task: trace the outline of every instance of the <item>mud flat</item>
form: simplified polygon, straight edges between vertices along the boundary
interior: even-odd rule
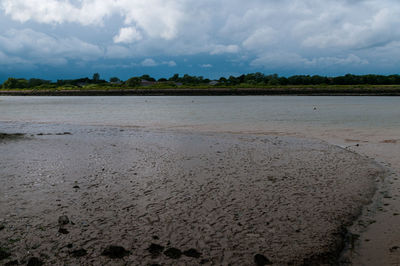
[[[2,128],[26,134],[22,137],[0,140],[0,244],[3,264],[14,260],[26,264],[29,260],[40,261],[48,265],[64,264],[103,265],[230,265],[255,265],[255,260],[261,265],[312,264],[331,263],[336,260],[344,244],[345,229],[360,213],[363,206],[369,203],[376,189],[376,182],[387,173],[370,159],[325,142],[292,137],[178,132],[106,127],[39,125],[7,125]]]

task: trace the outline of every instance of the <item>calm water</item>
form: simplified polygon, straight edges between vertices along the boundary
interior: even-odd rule
[[[285,96],[244,96],[176,97],[134,97],[0,97],[0,121],[33,122],[99,125],[166,127],[221,127],[233,125],[238,125],[244,128],[264,128],[270,126],[293,126],[297,125],[310,126],[331,126],[343,128],[374,128],[396,129],[400,128],[400,97],[347,97]]]

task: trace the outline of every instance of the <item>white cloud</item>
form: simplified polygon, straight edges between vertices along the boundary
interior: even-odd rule
[[[257,50],[264,49],[271,44],[276,42],[278,37],[276,30],[275,30],[270,27],[264,27],[266,28],[261,28],[256,30],[243,42],[243,46],[248,49],[253,50]]]
[[[146,58],[148,59],[143,60],[141,63],[142,66],[149,67],[153,67],[158,65],[158,63],[154,60],[150,58]]]
[[[212,64],[202,64],[201,67],[204,68],[212,68],[213,67]]]
[[[30,60],[34,62],[54,65],[58,65],[67,63],[67,59],[71,59],[90,60],[98,58],[103,55],[103,51],[97,46],[80,40],[74,37],[64,38],[58,38],[39,32],[34,31],[30,29],[18,30],[12,29],[0,36],[0,49],[11,56],[23,56],[26,60]]]
[[[365,65],[369,63],[367,59],[362,59],[354,54],[350,54],[345,57],[314,57],[310,59],[301,56],[301,55],[294,53],[278,52],[280,53],[266,53],[252,61],[251,65],[255,67],[262,67],[266,68],[279,67],[291,67],[295,68],[302,67],[329,67],[336,66],[361,65]]]
[[[125,28],[121,28],[119,34],[115,36],[113,40],[114,40],[115,43],[131,43],[133,42],[142,40],[142,34],[134,27],[123,27]]]
[[[256,0],[247,1],[235,0],[103,0],[0,0],[0,18],[17,21],[15,28],[26,26],[35,28],[36,34],[30,33],[26,30],[18,30],[13,33],[7,32],[0,26],[0,48],[5,56],[24,58],[35,61],[42,57],[56,64],[61,64],[72,58],[79,60],[99,59],[103,56],[107,59],[136,59],[137,64],[149,66],[160,65],[173,67],[177,64],[173,61],[156,61],[157,58],[172,58],[199,54],[211,56],[218,55],[229,55],[229,63],[256,67],[271,64],[279,65],[292,64],[300,66],[337,66],[347,64],[355,66],[364,66],[369,63],[381,61],[394,62],[398,61],[398,46],[389,44],[400,42],[400,2],[393,0],[298,0],[294,1]],[[84,35],[79,31],[91,32]],[[215,62],[214,69],[219,66]],[[80,34],[74,34],[74,29]]]
[[[172,61],[166,61],[162,62],[162,64],[167,65],[170,67],[174,67],[177,66],[176,62],[171,60]]]
[[[239,46],[237,45],[215,45],[210,52],[211,55],[215,55],[227,53],[237,53],[239,50]]]

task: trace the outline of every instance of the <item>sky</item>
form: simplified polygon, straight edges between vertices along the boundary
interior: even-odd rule
[[[71,78],[90,77],[97,72],[105,79],[115,76],[125,80],[130,77],[148,74],[157,78],[171,76],[176,73],[202,76],[211,78],[257,72],[287,76],[300,74],[337,76],[348,73],[359,74],[399,74],[400,64],[400,1],[394,0],[203,0],[0,0],[0,83],[9,77],[40,78],[53,80]]]

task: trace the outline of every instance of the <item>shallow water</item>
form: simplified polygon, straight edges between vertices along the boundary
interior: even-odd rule
[[[400,97],[366,97],[342,96],[338,97],[326,96],[217,96],[203,97],[193,96],[173,97],[157,96],[85,97],[22,97],[2,96],[0,100],[0,121],[82,124],[87,125],[136,126],[155,127],[198,127],[211,128],[215,126],[222,129],[243,129],[264,130],[274,126],[304,126],[373,129],[400,129]]]

